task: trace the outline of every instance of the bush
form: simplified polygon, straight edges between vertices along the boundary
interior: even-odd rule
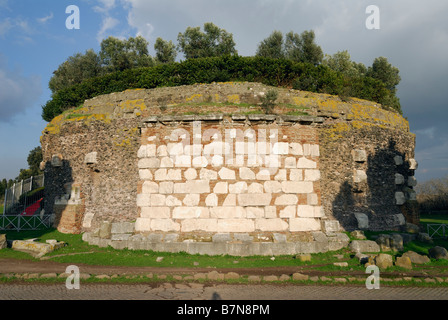
[[[315,66],[310,64],[283,59],[276,59],[260,57],[225,56],[227,57],[218,57],[191,59],[178,63],[165,64],[147,68],[131,69],[104,75],[104,76],[88,79],[79,84],[58,91],[42,108],[42,118],[46,121],[50,121],[67,109],[81,105],[86,100],[99,95],[123,91],[128,89],[143,88],[150,89],[160,87],[187,85],[216,82],[239,81],[260,82],[266,85],[281,87],[292,87],[300,90],[337,95],[343,92],[348,93],[352,96],[381,103],[391,101],[396,104],[397,100],[391,99],[390,93],[381,81],[366,77],[350,79],[324,65]],[[395,106],[395,110],[401,110]]]

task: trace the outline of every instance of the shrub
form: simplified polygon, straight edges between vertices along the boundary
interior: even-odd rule
[[[366,77],[347,79],[340,73],[335,71],[324,65],[315,66],[310,64],[281,59],[258,57],[224,56],[226,57],[216,57],[192,59],[177,63],[165,64],[147,68],[129,69],[86,80],[81,83],[65,89],[59,90],[42,108],[42,118],[46,121],[50,121],[67,109],[81,105],[85,100],[104,94],[138,88],[150,89],[160,87],[187,85],[216,82],[239,81],[260,82],[266,85],[281,87],[291,87],[295,89],[332,94],[335,95],[340,94],[345,87],[349,88],[348,92],[352,96],[382,103],[387,102],[393,102],[395,110],[400,111],[398,102],[381,81]]]

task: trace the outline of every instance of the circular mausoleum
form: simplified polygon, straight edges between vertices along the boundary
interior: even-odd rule
[[[82,239],[101,246],[162,251],[236,255],[309,253],[340,249],[348,244],[349,238],[341,231],[362,230],[396,230],[407,222],[417,223],[419,218],[414,206],[416,181],[413,174],[418,165],[414,159],[415,135],[409,132],[408,122],[398,113],[386,110],[373,102],[352,98],[342,100],[336,96],[266,86],[259,83],[232,82],[152,89],[142,89],[104,95],[88,100],[79,108],[63,113],[48,124],[41,138],[45,170],[45,213],[53,215],[55,228],[64,233],[85,233]]]

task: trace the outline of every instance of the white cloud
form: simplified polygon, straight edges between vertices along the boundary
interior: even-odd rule
[[[112,29],[119,24],[119,20],[116,19],[112,17],[106,17],[102,20],[102,24],[100,29],[97,35],[97,39],[99,43],[100,42],[105,38],[107,31],[111,30]]]
[[[49,15],[44,17],[40,18],[37,19],[38,22],[44,24],[48,21],[52,19],[54,16],[53,12],[52,11]]]
[[[27,77],[22,75],[18,70],[9,70],[0,56],[0,122],[9,122],[16,116],[23,113],[26,110],[32,107],[42,93],[41,88],[41,81],[40,77],[32,76]]]

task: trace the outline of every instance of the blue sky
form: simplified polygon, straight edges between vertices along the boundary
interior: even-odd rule
[[[274,30],[299,32],[314,29],[317,42],[328,55],[347,49],[353,60],[369,66],[375,57],[384,56],[395,66],[399,68],[402,80],[397,90],[404,114],[410,122],[411,129],[417,136],[416,160],[420,163],[416,178],[421,181],[448,175],[448,128],[446,124],[448,93],[448,2],[432,0],[425,1],[345,0],[166,0],[162,1],[142,0],[0,0],[0,178],[15,178],[19,173],[20,168],[27,168],[26,158],[30,150],[39,145],[39,138],[47,123],[41,119],[41,107],[52,96],[47,86],[53,71],[70,56],[91,48],[98,52],[101,40],[110,36],[125,38],[138,35],[144,36],[150,43],[150,53],[154,54],[153,46],[157,36],[177,43],[177,35],[188,27],[202,26],[206,22],[212,22],[233,34],[239,54],[245,56],[254,55],[258,44]],[[67,30],[65,21],[70,16],[65,12],[68,5],[77,5],[80,11],[80,30]],[[368,30],[364,23],[369,16],[365,9],[370,5],[376,5],[380,11],[380,30]]]

